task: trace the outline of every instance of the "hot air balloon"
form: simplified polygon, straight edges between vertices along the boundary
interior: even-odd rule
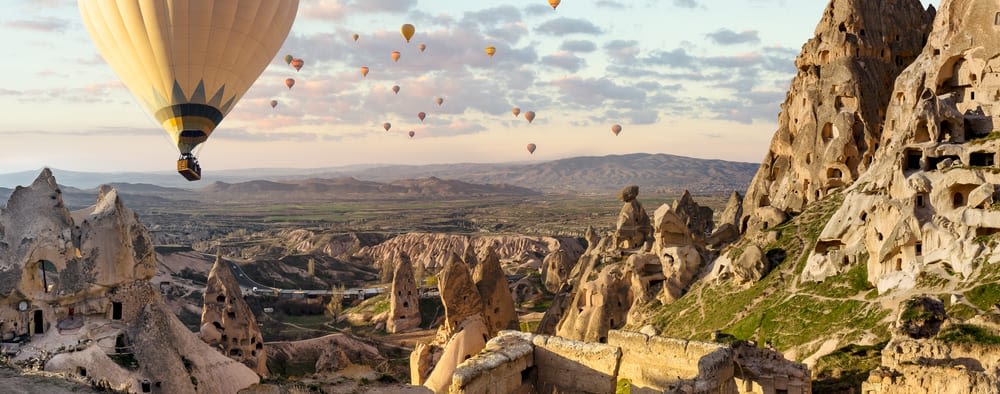
[[[527,111],[525,114],[525,119],[528,120],[529,123],[532,123],[535,118],[535,112],[531,111]]]
[[[516,117],[518,117],[521,111],[522,110],[518,107],[514,107],[512,110],[512,114]]]
[[[366,66],[364,66],[360,68],[360,69],[362,76],[365,77],[367,76],[369,72],[369,68]]]
[[[409,131],[408,134],[410,138],[413,138],[415,135],[415,131]]]
[[[394,62],[398,62],[398,59],[399,61],[401,55],[399,51],[394,51],[391,53],[391,57]]]
[[[554,11],[561,2],[560,0],[548,0],[549,3],[552,7]]]
[[[527,149],[530,154],[533,154],[536,149],[536,145],[534,143],[531,143],[527,144]]]
[[[419,44],[418,48],[420,52],[424,52],[426,49],[426,44],[420,43],[422,44]]]
[[[417,115],[421,122],[423,122],[426,116],[426,113],[422,112],[419,112]]]
[[[616,124],[611,127],[611,131],[617,136],[622,130],[622,126],[618,124]]]
[[[290,89],[295,85],[295,80],[291,78],[287,78],[285,81],[285,85]]]
[[[391,127],[391,124],[389,122],[385,122],[383,125],[383,128],[387,131],[389,131]]]
[[[299,58],[295,58],[297,59],[293,59],[290,65],[296,69],[296,71],[300,71],[304,64],[303,60]]]
[[[177,164],[178,172],[189,180],[201,179],[201,168],[191,150],[206,140],[263,71],[282,45],[295,18],[299,0],[238,0],[190,1],[168,0],[153,2],[133,0],[109,1],[78,0],[78,5],[83,22],[99,52],[137,99],[171,137],[181,154]]]
[[[393,86],[392,86],[391,90],[397,95],[400,90],[400,86],[396,85],[395,85]]]
[[[359,34],[355,33],[351,35],[353,36],[352,37],[353,41],[357,42],[359,40],[360,36]]]
[[[493,57],[494,56],[496,52],[496,48],[493,46],[488,46],[485,48],[485,52],[489,57]]]
[[[407,43],[409,43],[415,32],[415,27],[411,24],[404,24],[403,26],[402,24],[400,31],[402,35],[405,39]]]
[[[438,105],[440,106],[443,105],[444,99],[440,97],[439,97],[435,100],[437,104]]]
[[[270,105],[273,109],[274,108],[278,105],[278,101],[276,100],[272,100],[270,101]]]
[[[291,63],[294,58],[291,54],[287,54],[284,58],[284,59],[286,62],[286,64],[291,64]]]

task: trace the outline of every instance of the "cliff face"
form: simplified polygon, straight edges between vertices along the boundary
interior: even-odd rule
[[[218,348],[231,358],[244,364],[262,376],[266,376],[268,372],[266,363],[267,357],[261,333],[254,314],[244,300],[242,291],[228,263],[218,255],[216,261],[208,276],[204,297],[200,336],[208,344]]]
[[[914,60],[923,48],[934,11],[925,11],[918,0],[867,1],[863,0],[832,0],[828,5],[812,39],[805,44],[796,62],[798,72],[792,83],[778,119],[779,125],[768,151],[746,194],[740,226],[743,232],[761,230],[762,220],[755,215],[760,208],[773,207],[788,213],[800,213],[808,203],[821,199],[831,191],[851,184],[870,167],[883,134],[883,126],[893,82],[902,70]]]
[[[501,261],[513,262],[519,265],[530,265],[536,268],[540,267],[543,257],[554,251],[562,249],[574,259],[582,254],[583,248],[576,239],[568,238],[536,237],[517,235],[470,236],[435,233],[408,233],[393,238],[375,246],[362,248],[357,255],[370,256],[379,267],[384,263],[391,263],[395,255],[402,252],[409,256],[413,264],[420,264],[429,269],[438,269],[443,267],[452,254],[463,255],[470,246],[476,253],[491,249]]]

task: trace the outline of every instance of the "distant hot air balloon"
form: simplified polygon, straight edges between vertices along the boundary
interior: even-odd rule
[[[437,104],[438,105],[440,106],[443,105],[444,99],[440,97],[439,97],[435,100]]]
[[[418,48],[420,52],[424,52],[426,49],[426,44],[420,43],[422,44],[419,44]]]
[[[396,85],[395,85],[393,86],[392,86],[391,90],[397,95],[400,90],[400,86]]]
[[[528,120],[529,123],[532,123],[535,118],[536,115],[535,112],[531,111],[527,111],[525,114],[525,119]]]
[[[391,124],[389,122],[385,122],[383,125],[383,128],[387,131],[389,131],[391,127]]]
[[[360,71],[363,77],[365,77],[368,75],[369,71],[369,67],[365,66],[364,66],[360,68]]]
[[[512,114],[516,117],[518,117],[521,111],[522,110],[518,107],[514,107],[512,110]]]
[[[290,89],[295,85],[295,80],[291,78],[287,78],[285,81],[285,85]]]
[[[273,109],[274,108],[278,105],[278,101],[276,100],[272,100],[270,101],[270,105]]]
[[[201,168],[191,151],[207,140],[214,130],[266,68],[283,44],[297,13],[299,0],[287,0],[143,1],[101,1],[79,0],[78,5],[83,22],[99,52],[140,103],[172,139],[181,155],[177,162],[178,172],[189,180],[201,179]]]
[[[421,122],[423,122],[426,116],[426,113],[422,112],[419,112],[417,115]]]
[[[391,53],[391,57],[394,62],[398,62],[398,59],[399,61],[401,55],[399,51],[394,51]]]
[[[408,134],[410,138],[413,138],[415,135],[415,131],[409,131]]]
[[[351,35],[353,36],[352,37],[353,41],[357,42],[359,40],[360,36],[359,34],[355,33]]]
[[[304,66],[304,62],[301,58],[296,58],[295,60],[294,58],[290,64],[292,66],[298,71]]]
[[[536,145],[534,143],[530,143],[528,144],[527,145],[527,149],[531,155],[532,154],[533,154],[536,149]]]
[[[286,64],[290,64],[294,58],[291,54],[287,54],[284,58],[284,59],[286,62]]]
[[[554,11],[561,2],[560,0],[548,0],[549,3],[552,7]]]
[[[618,124],[616,124],[611,127],[611,131],[617,136],[622,130],[622,126]]]
[[[409,43],[415,32],[415,27],[411,24],[404,24],[403,26],[402,24],[400,31],[402,35],[405,39],[407,43]]]
[[[485,48],[485,52],[489,57],[493,57],[494,56],[496,52],[496,48],[493,46],[488,46]]]

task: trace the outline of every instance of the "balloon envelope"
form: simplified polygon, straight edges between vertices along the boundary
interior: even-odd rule
[[[443,105],[444,99],[439,97],[435,100],[439,106]]]
[[[304,64],[304,60],[296,58],[298,59],[293,59],[291,63],[290,63],[296,70],[297,71],[301,70]]]
[[[424,52],[426,48],[426,45],[422,43],[418,46],[418,49],[421,51],[419,52]]]
[[[360,69],[362,76],[365,77],[367,76],[369,72],[369,68],[366,66],[364,66],[360,68]]]
[[[486,54],[491,57],[495,55],[496,51],[496,48],[493,46],[489,46],[485,48],[485,50]]]
[[[355,33],[352,36],[353,41],[358,41],[360,37],[359,34]]]
[[[410,40],[413,36],[415,32],[415,27],[411,24],[404,24],[403,26],[402,24],[400,31],[403,37],[405,38],[406,42],[410,42]]]
[[[286,64],[291,64],[291,63],[294,58],[292,55],[288,54],[284,57]]]
[[[410,138],[413,138],[415,136],[415,132],[413,131],[409,131],[408,134]]]
[[[518,117],[521,112],[521,109],[518,107],[514,107],[512,110],[512,114],[516,117]]]
[[[273,109],[274,108],[278,105],[278,101],[276,100],[272,100],[270,101],[270,105]]]
[[[295,85],[295,80],[291,78],[287,78],[285,81],[285,85],[290,89]]]
[[[394,85],[391,89],[396,95],[400,91],[400,87],[398,85]]]
[[[423,112],[419,112],[418,115],[417,115],[421,122],[423,122],[426,116],[427,115]]]
[[[389,122],[385,122],[383,125],[383,127],[387,132],[391,128],[391,124]]]
[[[611,131],[617,136],[622,130],[622,126],[617,124],[616,124],[611,127]]]
[[[399,61],[401,55],[399,51],[394,51],[391,53],[391,57],[394,62],[398,62],[398,59]]]
[[[284,43],[298,10],[299,0],[225,0],[203,1],[164,0],[158,1],[129,0],[107,1],[77,0],[82,20],[99,52],[140,103],[170,136],[182,154],[188,154],[208,137],[262,73]]]
[[[554,11],[557,7],[561,2],[560,0],[548,0],[549,3],[553,9]]]
[[[529,111],[525,113],[525,119],[528,120],[529,123],[532,123],[535,118],[536,114],[532,111]]]
[[[532,154],[533,154],[536,149],[536,145],[534,143],[530,143],[528,144],[527,145],[527,149],[531,155]]]

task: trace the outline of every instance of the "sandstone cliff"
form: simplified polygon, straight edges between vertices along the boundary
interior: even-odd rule
[[[362,248],[357,254],[363,256],[369,256],[379,267],[384,262],[391,262],[396,253],[405,252],[414,264],[420,264],[431,270],[437,270],[444,266],[451,254],[463,255],[466,249],[471,246],[475,253],[488,249],[492,250],[502,262],[522,266],[528,266],[538,269],[544,256],[555,250],[563,249],[575,260],[585,249],[575,239],[569,238],[536,237],[517,235],[501,235],[473,236],[433,233],[409,233],[395,237],[375,246]]]
[[[204,297],[199,337],[207,343],[218,348],[231,358],[241,362],[262,376],[266,376],[268,372],[266,363],[267,357],[261,333],[254,315],[244,300],[242,290],[233,274],[229,264],[218,255],[215,263],[208,276]]]

